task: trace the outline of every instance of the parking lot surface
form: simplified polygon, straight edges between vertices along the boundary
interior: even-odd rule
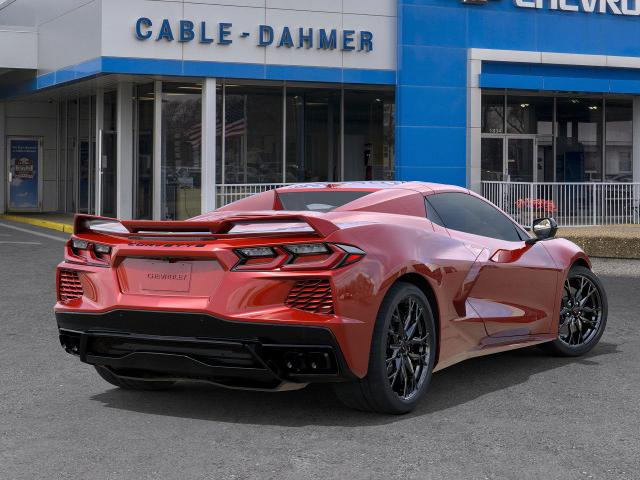
[[[52,308],[55,300],[53,269],[62,256],[64,235],[0,220],[0,479],[307,479],[519,479],[640,479],[640,261],[594,259],[594,268],[602,277],[609,296],[609,325],[599,345],[586,357],[575,359],[549,357],[533,348],[467,361],[435,374],[428,396],[413,414],[397,417],[360,413],[342,407],[328,387],[315,386],[296,392],[266,393],[227,390],[196,383],[183,383],[168,392],[135,392],[119,390],[101,380],[92,368],[64,352],[59,344]]]

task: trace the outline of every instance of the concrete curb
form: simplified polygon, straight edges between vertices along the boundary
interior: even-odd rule
[[[571,241],[581,247],[589,256],[594,257],[628,259],[640,259],[640,237],[634,238],[622,238],[618,236],[609,235],[591,236],[584,235],[562,234],[560,232],[559,236]]]
[[[35,218],[13,215],[0,215],[0,219],[2,219],[17,222],[31,225],[58,231],[66,233],[73,233],[73,225]]]

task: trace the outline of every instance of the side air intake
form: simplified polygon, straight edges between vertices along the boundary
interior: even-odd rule
[[[58,288],[58,297],[60,301],[67,301],[80,298],[83,296],[83,288],[77,271],[63,269],[59,271]]]

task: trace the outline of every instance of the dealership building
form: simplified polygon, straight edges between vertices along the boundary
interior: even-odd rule
[[[358,180],[418,180],[465,185],[481,193],[512,183],[539,197],[538,185],[556,188],[584,188],[575,201],[591,203],[594,219],[603,198],[583,194],[594,185],[617,185],[615,201],[638,198],[636,190],[622,188],[640,180],[640,0],[155,0],[0,0],[0,212],[86,212],[126,218],[185,219],[247,195],[289,183]]]

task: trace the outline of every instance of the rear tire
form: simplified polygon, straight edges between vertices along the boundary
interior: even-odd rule
[[[97,366],[96,364],[95,368],[97,372],[104,380],[113,385],[123,389],[132,390],[164,390],[171,387],[176,383],[173,381],[143,380],[135,380],[118,376],[108,368],[103,366]]]
[[[606,327],[608,312],[607,296],[601,281],[591,270],[582,266],[573,266],[569,272],[563,287],[563,297],[561,301],[558,337],[554,341],[540,345],[545,352],[558,356],[574,357],[583,355],[590,351],[599,341]]]
[[[390,288],[383,301],[377,316],[372,339],[368,372],[365,378],[356,381],[333,385],[338,398],[347,406],[359,410],[390,414],[403,414],[412,411],[425,394],[431,379],[436,349],[436,335],[434,317],[429,303],[423,292],[414,285],[400,281]]]

